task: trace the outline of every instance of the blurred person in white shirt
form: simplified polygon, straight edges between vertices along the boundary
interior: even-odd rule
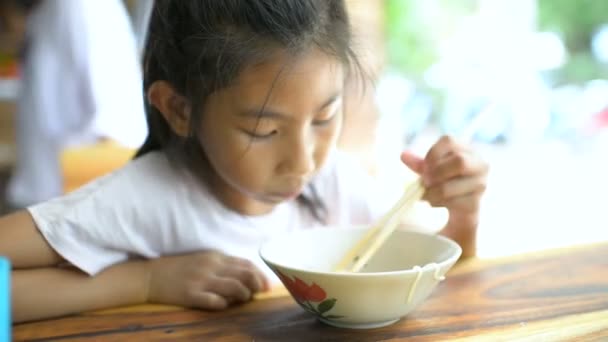
[[[9,205],[18,208],[44,201],[63,194],[63,183],[60,156],[63,150],[72,146],[95,143],[101,140],[110,139],[126,147],[136,148],[142,143],[147,133],[143,103],[141,68],[136,41],[126,8],[121,0],[92,1],[88,0],[41,0],[32,6],[26,18],[21,87],[17,100],[16,126],[17,146],[17,160],[13,175],[8,184],[6,197]]]

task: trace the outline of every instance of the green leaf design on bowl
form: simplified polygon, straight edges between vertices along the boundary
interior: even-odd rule
[[[331,310],[334,306],[337,300],[333,298],[331,299],[327,299],[319,304],[317,308],[319,313],[322,314],[323,314]]]

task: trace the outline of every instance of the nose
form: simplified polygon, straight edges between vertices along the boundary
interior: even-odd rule
[[[291,143],[285,145],[284,156],[281,169],[282,173],[294,177],[303,177],[309,175],[314,171],[315,167],[314,153],[315,147],[314,139],[310,138],[306,132],[298,135],[292,139]]]

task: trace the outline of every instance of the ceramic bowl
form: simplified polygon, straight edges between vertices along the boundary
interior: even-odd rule
[[[305,310],[317,316],[319,320],[330,325],[347,328],[373,328],[389,325],[398,321],[417,307],[429,296],[460,256],[462,251],[459,245],[450,239],[440,236],[400,230],[394,232],[389,239],[359,273],[339,273],[331,271],[342,257],[365,233],[366,228],[339,229],[335,228],[322,228],[299,231],[275,237],[265,243],[260,250],[261,259],[275,272],[296,302]]]

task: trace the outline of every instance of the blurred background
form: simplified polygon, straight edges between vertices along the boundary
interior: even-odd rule
[[[483,258],[608,239],[607,195],[608,187],[608,1],[594,0],[347,0],[357,37],[357,48],[370,76],[370,87],[363,99],[353,97],[346,104],[347,121],[341,147],[355,156],[387,187],[400,186],[409,175],[398,161],[399,151],[409,148],[423,154],[441,134],[460,135],[480,113],[485,113],[473,136],[473,143],[491,164],[489,187],[484,199],[479,237],[479,253]],[[119,167],[129,160],[139,140],[132,135],[145,136],[140,113],[135,110],[104,121],[108,127],[118,127],[117,132],[95,131],[91,138],[59,143],[57,169],[62,192],[70,191],[93,178]],[[23,140],[38,141],[38,135],[18,139],[16,126],[20,90],[23,84],[23,69],[19,62],[23,41],[7,33],[9,27],[27,26],[27,20],[10,25],[6,16],[2,20],[3,37],[0,46],[0,189],[3,194],[19,160],[18,146]],[[131,38],[125,58],[138,57],[145,34],[145,22],[151,0],[119,1],[124,8],[124,14],[130,25],[122,34]],[[431,226],[440,226],[446,213],[437,209],[422,208],[418,218]],[[5,212],[19,206],[4,200],[2,207]],[[49,165],[41,162],[28,167],[43,170]],[[119,57],[124,52],[114,48],[105,52]],[[114,17],[106,17],[103,21],[108,28]],[[107,0],[84,0],[83,2],[103,2]],[[113,73],[117,81],[122,74]]]

